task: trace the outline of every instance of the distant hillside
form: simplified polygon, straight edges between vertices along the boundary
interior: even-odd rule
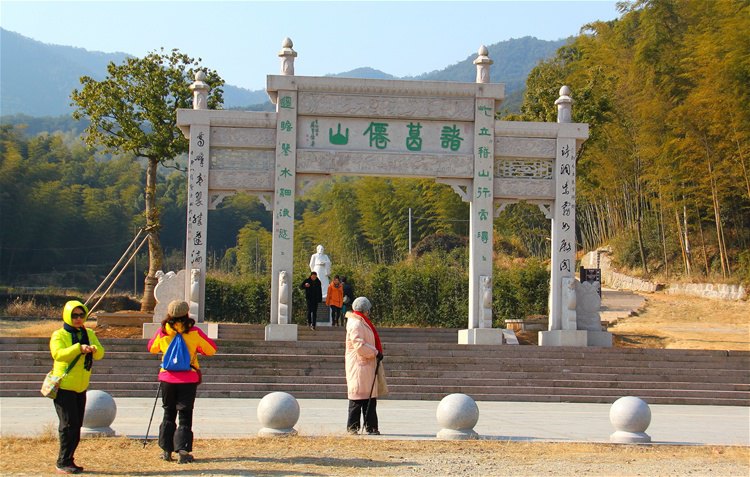
[[[99,80],[105,77],[107,64],[111,62],[121,63],[129,56],[125,53],[108,53],[94,52],[78,48],[43,43],[0,28],[0,114],[6,116],[13,115],[15,121],[22,115],[37,117],[69,115],[72,111],[69,95],[73,89],[80,87],[79,77],[86,75]],[[530,37],[504,41],[487,47],[494,62],[491,68],[491,81],[506,84],[506,100],[502,108],[512,111],[519,110],[526,78],[531,69],[542,59],[551,57],[566,40],[546,41]],[[273,110],[265,90],[252,91],[231,85],[224,85],[224,107],[228,109]],[[465,60],[445,68],[413,77],[406,77],[401,79],[475,82],[476,69],[472,63],[477,53],[470,53]],[[377,79],[399,79],[387,73],[367,67],[328,76]]]
[[[72,90],[80,87],[80,76],[89,76],[100,81],[106,74],[106,67],[110,62],[121,63],[131,56],[125,53],[106,53],[90,51],[80,48],[42,43],[13,32],[0,28],[0,113],[4,116],[21,114],[35,117],[69,115],[73,110],[69,96]],[[225,107],[259,104],[269,101],[265,90],[252,91],[227,84],[224,88]]]

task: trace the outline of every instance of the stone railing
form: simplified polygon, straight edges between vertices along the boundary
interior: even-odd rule
[[[747,298],[747,293],[745,289],[742,285],[714,284],[702,283],[690,283],[688,284],[670,284],[664,291],[669,294],[690,295],[707,298],[711,298],[727,300],[743,300]]]
[[[613,288],[645,292],[651,293],[662,290],[668,294],[696,296],[700,297],[727,300],[743,300],[747,298],[747,292],[742,285],[715,284],[705,283],[690,283],[686,284],[674,283],[665,285],[633,277],[614,271],[611,266],[611,260],[606,249],[602,249],[586,254],[581,261],[581,265],[587,268],[596,268],[598,255],[598,266],[601,270],[603,285]]]

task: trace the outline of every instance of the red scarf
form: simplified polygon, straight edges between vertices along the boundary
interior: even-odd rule
[[[383,352],[383,348],[377,331],[371,321],[365,315],[358,311],[354,311],[353,313],[362,318],[372,331],[374,335],[375,343],[377,350],[381,353]]]

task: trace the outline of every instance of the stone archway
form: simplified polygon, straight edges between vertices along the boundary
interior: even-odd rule
[[[588,135],[588,125],[570,122],[571,97],[567,87],[561,88],[557,123],[512,122],[495,120],[495,113],[504,98],[504,85],[488,83],[491,61],[484,46],[476,58],[477,83],[461,83],[294,76],[295,53],[290,40],[286,39],[279,54],[282,74],[267,76],[267,92],[278,109],[272,113],[205,110],[207,85],[196,75],[194,110],[178,110],[178,124],[190,141],[186,268],[200,270],[200,321],[203,317],[207,211],[228,195],[242,190],[257,195],[273,216],[273,250],[270,324],[266,330],[266,340],[297,340],[296,325],[291,324],[294,223],[294,200],[304,185],[334,174],[428,178],[450,185],[470,206],[469,312],[467,329],[459,331],[460,344],[502,344],[502,332],[491,327],[493,217],[508,204],[519,201],[535,202],[552,222],[552,253],[549,333],[545,345],[590,344],[587,335],[576,330],[575,315],[563,305],[563,291],[575,278],[575,153]]]

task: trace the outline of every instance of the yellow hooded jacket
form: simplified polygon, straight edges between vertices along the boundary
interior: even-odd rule
[[[54,358],[53,375],[62,376],[71,362],[81,353],[81,342],[74,344],[71,333],[61,327],[53,333],[50,340],[50,349],[53,360]],[[61,382],[60,388],[80,393],[85,391],[88,387],[91,374],[91,370],[84,370],[85,356],[82,356],[68,374]],[[79,332],[87,332],[90,345],[95,346],[96,350],[93,354],[93,360],[99,360],[104,357],[104,349],[93,331],[88,329],[83,326]],[[88,308],[79,301],[70,301],[65,304],[63,311],[63,321],[72,327],[71,313],[76,307],[81,307],[88,318]]]

